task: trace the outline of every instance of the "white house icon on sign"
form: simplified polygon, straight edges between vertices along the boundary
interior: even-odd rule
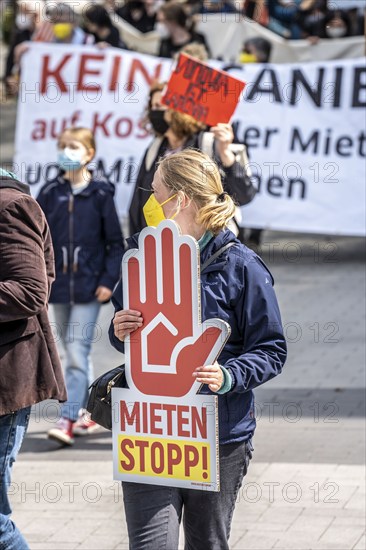
[[[149,363],[147,353],[148,347],[148,336],[161,324],[171,335],[176,336],[178,335],[178,331],[175,327],[164,314],[160,312],[141,332],[142,363],[142,371],[152,373],[167,373],[176,374],[176,365],[166,364],[157,364]],[[159,345],[164,347],[164,343],[162,340]]]

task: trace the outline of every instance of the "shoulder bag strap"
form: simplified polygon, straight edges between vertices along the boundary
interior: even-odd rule
[[[222,247],[206,260],[201,266],[201,273],[212,263],[213,263],[215,259],[219,257],[223,252],[236,244],[235,242],[230,242]]]

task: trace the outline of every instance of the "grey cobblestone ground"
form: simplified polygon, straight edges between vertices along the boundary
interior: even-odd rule
[[[285,234],[265,232],[262,254],[273,273],[289,345],[289,358],[283,374],[256,391],[258,426],[254,441],[255,453],[245,483],[240,492],[234,516],[230,547],[237,550],[328,550],[365,550],[365,425],[364,421],[365,405],[365,271],[363,263],[365,250],[364,239]],[[33,410],[30,428],[14,470],[12,490],[14,518],[28,540],[31,550],[108,550],[129,548],[119,485],[112,480],[111,439],[107,431],[77,440],[74,448],[61,450],[44,436],[56,412],[54,404],[46,402]],[[93,356],[97,374],[119,364],[120,357],[109,345],[105,334],[112,310],[106,305],[101,316],[102,338],[95,346]],[[12,149],[5,141],[4,160]],[[5,116],[3,128],[10,128],[9,118]]]

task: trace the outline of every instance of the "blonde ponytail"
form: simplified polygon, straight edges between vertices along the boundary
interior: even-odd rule
[[[224,229],[228,222],[234,215],[235,205],[232,199],[223,189],[221,178],[217,164],[207,155],[194,149],[184,149],[183,151],[170,155],[159,161],[160,174],[165,185],[175,193],[183,192],[189,198],[193,200],[197,207],[197,213],[196,222],[215,234]]]
[[[198,224],[202,225],[207,230],[209,230],[216,234],[224,229],[230,219],[234,216],[235,210],[235,205],[231,197],[227,193],[223,193],[223,199],[218,200],[217,196],[214,203],[209,203],[203,206],[198,212],[196,220]]]

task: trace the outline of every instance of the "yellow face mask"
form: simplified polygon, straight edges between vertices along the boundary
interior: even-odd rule
[[[58,23],[53,25],[53,32],[55,37],[60,40],[64,40],[69,37],[72,33],[73,29],[73,25],[70,23]]]
[[[257,60],[256,55],[244,52],[240,54],[240,58],[239,59],[241,64],[250,63],[257,63]]]
[[[152,193],[147,201],[143,207],[143,212],[145,219],[148,226],[157,227],[161,221],[166,219],[162,206],[164,205],[177,196],[177,193],[170,197],[161,204],[157,201],[154,194]],[[169,219],[174,219],[178,212],[177,212]]]

